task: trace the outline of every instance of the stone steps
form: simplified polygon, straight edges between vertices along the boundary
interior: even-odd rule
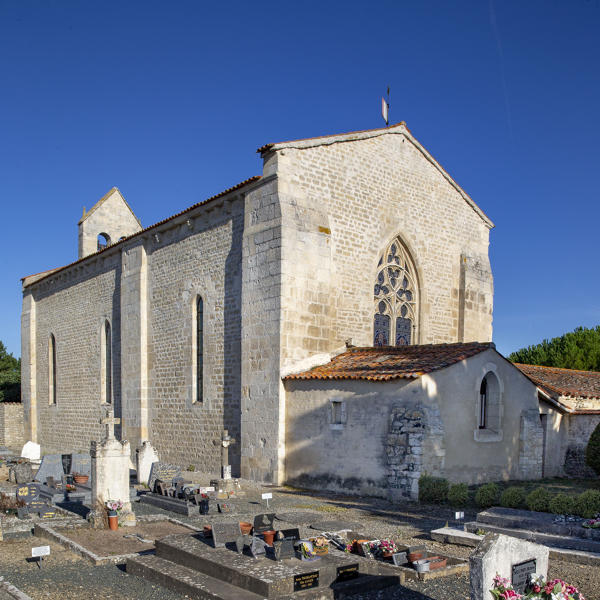
[[[126,568],[128,574],[138,576],[188,596],[195,600],[259,600],[263,597],[207,575],[195,570],[156,556],[147,555],[128,559]]]

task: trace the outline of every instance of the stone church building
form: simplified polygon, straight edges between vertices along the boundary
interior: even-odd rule
[[[123,421],[117,434],[136,448],[149,439],[164,460],[217,473],[221,454],[214,442],[226,427],[237,442],[230,448],[233,475],[269,482],[296,481],[311,485],[396,496],[415,496],[417,476],[424,471],[463,481],[541,476],[546,439],[539,413],[539,389],[535,382],[496,352],[492,339],[493,282],[488,252],[491,221],[402,123],[388,128],[264,145],[260,150],[264,172],[145,229],[115,187],[79,220],[79,259],[72,264],[23,279],[22,346],[22,383],[26,437],[41,444],[43,452],[82,450],[101,435],[100,417],[108,404]]]

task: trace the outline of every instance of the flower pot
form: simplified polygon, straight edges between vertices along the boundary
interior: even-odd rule
[[[428,558],[427,561],[429,564],[429,569],[432,571],[436,569],[442,568],[446,567],[447,561],[447,559],[442,557],[437,556],[433,556]]]
[[[110,530],[114,531],[118,530],[118,513],[110,514],[114,511],[111,511],[108,516],[109,528]]]
[[[74,478],[75,483],[82,485],[86,484],[89,480],[89,476],[87,475],[74,475],[73,480]]]
[[[381,554],[382,557],[385,558],[390,558],[392,557],[394,553],[390,551],[382,551]]]
[[[423,558],[423,554],[424,554],[421,550],[420,552],[416,552],[408,553],[407,558],[408,561],[413,563]]]
[[[250,535],[253,526],[252,523],[246,522],[241,522],[239,523],[240,527],[240,530],[242,535]]]
[[[276,530],[271,530],[263,532],[263,539],[266,544],[270,546],[272,546],[276,534]]]
[[[203,533],[205,538],[212,538],[212,527],[209,525],[203,527]]]

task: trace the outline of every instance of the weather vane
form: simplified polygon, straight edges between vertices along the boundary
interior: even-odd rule
[[[387,101],[383,96],[382,99],[382,116],[386,124],[386,126],[389,126],[388,113],[389,113],[390,103],[390,88],[388,85],[387,90]]]

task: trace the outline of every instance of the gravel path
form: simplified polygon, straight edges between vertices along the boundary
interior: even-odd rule
[[[66,600],[75,599],[153,599],[176,600],[184,596],[125,573],[124,568],[112,565],[93,566],[84,559],[54,543],[50,543],[51,554],[40,570],[37,564],[27,560],[31,555],[31,547],[49,543],[38,538],[29,538],[24,540],[0,542],[0,575],[34,599]],[[393,506],[383,500],[327,495],[318,496],[285,488],[269,489],[274,494],[268,510],[285,516],[287,522],[296,521],[303,535],[314,535],[314,530],[309,529],[310,523],[331,520],[361,523],[361,530],[375,537],[395,537],[408,544],[426,544],[432,550],[467,559],[472,549],[467,547],[443,544],[429,540],[429,531],[453,521],[454,511],[448,508],[407,504],[403,507]],[[357,600],[469,600],[469,582],[468,573],[435,579],[425,582],[407,582],[404,586],[393,591],[387,590],[356,596]],[[213,521],[240,519],[250,521],[252,515],[267,511],[259,489],[233,501],[235,514],[200,516],[189,518],[166,512],[148,505],[135,504],[134,508],[137,514],[165,514],[200,527]],[[579,587],[588,600],[600,599],[600,568],[555,561],[550,562],[549,577],[560,577]],[[475,512],[466,511],[466,520],[474,520]]]

